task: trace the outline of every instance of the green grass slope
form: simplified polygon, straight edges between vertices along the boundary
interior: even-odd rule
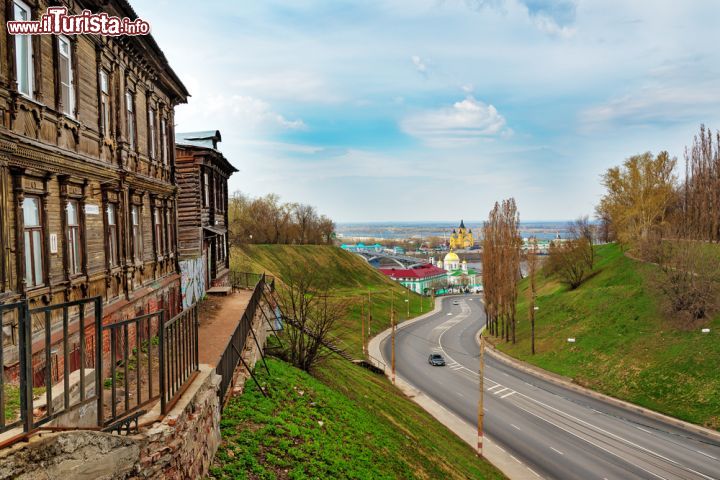
[[[408,318],[408,309],[404,299],[409,299],[410,318],[417,316],[421,309],[425,312],[432,309],[432,299],[428,297],[423,298],[392,281],[372,267],[360,257],[336,247],[313,245],[247,245],[232,249],[232,268],[238,271],[265,272],[281,279],[298,267],[310,269],[321,278],[329,280],[336,289],[336,294],[345,297],[351,306],[349,316],[336,326],[334,333],[343,339],[345,349],[360,359],[362,355],[362,313],[367,312],[369,296],[369,306],[372,316],[369,337],[373,336],[389,327],[391,305],[395,304],[396,318],[399,323]]]
[[[573,292],[559,284],[556,279],[538,274],[538,311],[536,317],[536,356],[530,355],[530,331],[528,317],[528,279],[522,281],[518,306],[517,344],[497,343],[502,351],[551,371],[572,378],[578,383],[618,398],[695,423],[716,429],[720,428],[720,329],[720,314],[707,322],[712,330],[711,334],[702,334],[699,329],[688,331],[679,329],[660,312],[657,298],[645,287],[644,276],[657,267],[628,259],[616,244],[597,246],[597,261],[593,276]],[[576,337],[576,344],[567,343],[567,337]]]
[[[338,366],[342,369],[353,369],[343,375],[358,380],[340,391],[280,361],[269,359],[270,376],[260,364],[256,370],[260,382],[266,385],[271,396],[265,398],[251,381],[244,394],[231,400],[223,413],[221,428],[223,440],[210,473],[213,478],[252,479],[426,479],[503,478],[498,472],[475,457],[469,448],[448,432],[438,432],[420,409],[401,397],[387,385],[382,386],[372,374],[351,365]],[[384,402],[377,398],[379,390],[383,393]],[[398,425],[389,419],[405,422]]]
[[[272,391],[271,406],[250,383],[246,395],[233,401],[233,411],[243,415],[255,415],[244,411],[250,407],[245,402],[257,403],[263,410],[263,421],[252,420],[252,429],[263,428],[291,415],[307,401],[299,399],[294,386],[328,400],[314,403],[323,405],[322,412],[328,419],[321,428],[304,420],[305,413],[278,428],[290,429],[305,440],[312,439],[312,443],[302,448],[320,458],[319,465],[304,465],[303,453],[290,454],[292,465],[282,467],[277,478],[333,478],[464,479],[505,478],[502,474],[485,461],[478,459],[472,448],[395,388],[384,376],[372,373],[337,357],[332,357],[315,370],[316,379],[274,360],[271,366],[272,377],[266,380]],[[315,246],[250,245],[233,250],[234,269],[264,271],[281,278],[298,265],[313,269],[313,273],[333,279],[339,294],[351,299],[366,298],[370,291],[373,320],[371,330],[373,336],[390,326],[389,311],[393,301],[401,321],[408,315],[404,298],[410,298],[410,318],[420,314],[420,297],[414,294],[406,297],[406,289],[389,280],[358,257],[335,247]],[[275,462],[272,444],[263,446],[260,438],[247,439],[252,432],[241,432],[240,424],[250,421],[243,418],[223,429],[224,443],[216,463],[216,476],[227,478],[235,471],[260,471],[255,463]],[[343,337],[350,352],[360,358],[362,354],[360,326],[361,305],[357,303],[335,332]],[[256,453],[239,465],[228,451],[244,444],[251,445]],[[431,306],[429,298],[424,298],[423,309],[426,313]],[[329,454],[321,444],[338,450],[338,454]],[[265,476],[253,473],[253,478],[276,478],[269,474]],[[283,447],[296,448],[294,439],[292,444],[282,443]],[[255,371],[263,375],[264,369],[259,365]],[[226,409],[223,418],[231,421]],[[336,411],[324,405],[335,404]],[[329,424],[336,430],[328,433]]]

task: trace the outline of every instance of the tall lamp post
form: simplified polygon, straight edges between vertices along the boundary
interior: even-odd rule
[[[480,334],[479,380],[479,390],[478,413],[477,447],[478,456],[483,456],[483,432],[484,410],[484,337],[482,331]]]

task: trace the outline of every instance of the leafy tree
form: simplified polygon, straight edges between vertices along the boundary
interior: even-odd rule
[[[623,166],[610,168],[603,176],[602,182],[607,190],[596,210],[598,217],[610,219],[614,230],[622,242],[630,243],[647,237],[653,229],[665,226],[669,215],[677,200],[676,184],[678,179],[673,172],[676,165],[676,159],[671,157],[664,150],[655,157],[649,152],[631,157],[624,162]]]
[[[567,240],[562,242],[552,242],[549,249],[548,266],[547,264],[548,271],[558,276],[561,282],[567,285],[572,289],[579,287],[586,278],[587,274],[591,271],[591,266],[589,259],[592,255],[592,246],[585,237]]]

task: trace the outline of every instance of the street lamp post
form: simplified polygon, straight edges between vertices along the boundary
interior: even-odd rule
[[[478,413],[477,450],[478,456],[483,456],[483,432],[484,410],[484,337],[481,331],[480,336],[480,346],[479,369],[479,390]]]

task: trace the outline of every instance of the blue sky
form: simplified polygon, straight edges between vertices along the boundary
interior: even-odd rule
[[[716,27],[720,6],[717,1],[615,0],[284,0],[246,1],[132,0],[137,13],[152,24],[153,34],[192,96],[188,104],[177,107],[177,131],[219,129],[224,137],[220,148],[240,171],[231,178],[230,189],[254,195],[276,192],[285,200],[309,203],[339,222],[363,221],[485,219],[495,200],[515,196],[523,220],[568,219],[591,213],[602,192],[600,174],[636,152],[667,150],[679,159],[702,123],[720,129],[720,52]]]

